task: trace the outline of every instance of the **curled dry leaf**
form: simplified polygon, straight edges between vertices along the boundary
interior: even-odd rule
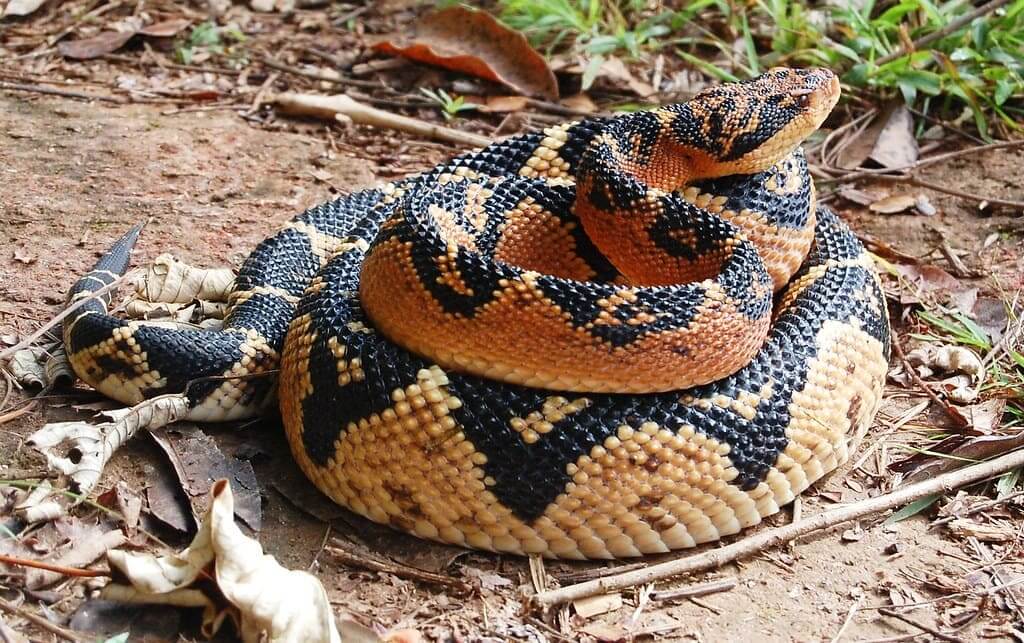
[[[555,77],[544,58],[530,46],[523,35],[502,25],[488,13],[457,6],[432,13],[416,24],[413,33],[395,34],[375,43],[373,49],[501,83],[523,94],[543,97],[554,100],[558,98],[558,89]]]
[[[31,14],[44,4],[46,0],[9,0],[0,17],[17,16],[25,16]]]
[[[975,380],[979,378],[984,371],[981,359],[970,349],[960,346],[953,346],[947,345],[941,346],[928,345],[914,349],[907,354],[907,360],[913,367],[925,366],[933,372],[958,373],[971,376]]]
[[[234,508],[230,484],[222,479],[211,488],[212,500],[196,536],[188,548],[179,553],[161,556],[110,551],[107,557],[116,581],[103,590],[103,598],[141,603],[164,603],[203,608],[203,635],[212,636],[228,617],[236,622],[242,641],[308,641],[341,642],[327,594],[318,580],[307,572],[285,569],[271,556],[264,553],[260,544],[242,533],[233,520]],[[212,576],[217,588],[210,588],[208,581]]]
[[[172,255],[164,253],[158,256],[149,267],[141,281],[136,286],[137,294],[148,302],[173,303],[187,303],[196,299],[215,302],[226,302],[234,280],[234,272],[228,268],[211,269],[195,267],[177,260]]]

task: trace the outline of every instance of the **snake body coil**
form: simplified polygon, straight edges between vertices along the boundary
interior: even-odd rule
[[[816,205],[799,142],[822,122],[839,94],[834,75],[821,71],[774,70],[756,80],[707,90],[688,103],[609,119],[589,119],[507,139],[396,184],[357,193],[308,210],[258,246],[238,274],[223,332],[168,329],[112,318],[95,292],[124,272],[138,229],[131,231],[71,290],[69,301],[90,297],[65,323],[65,341],[76,373],[101,392],[130,404],[166,392],[186,391],[195,420],[227,420],[260,413],[275,390],[294,458],[320,490],[357,513],[426,538],[483,549],[571,558],[626,557],[692,546],[754,525],[847,458],[848,440],[870,424],[880,397],[890,347],[885,305],[870,258],[848,228],[828,209]]]

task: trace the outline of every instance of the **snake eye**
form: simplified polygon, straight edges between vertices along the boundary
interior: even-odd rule
[[[801,108],[805,108],[809,105],[812,92],[812,90],[804,88],[790,91],[790,96],[797,107]]]

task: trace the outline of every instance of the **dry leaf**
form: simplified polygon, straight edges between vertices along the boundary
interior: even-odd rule
[[[31,14],[44,4],[46,0],[9,0],[0,17],[17,16],[25,16]]]
[[[173,37],[189,26],[192,21],[182,18],[162,21],[142,28],[139,32],[142,35],[152,37]]]
[[[589,618],[601,614],[616,610],[622,608],[622,599],[621,594],[617,593],[586,597],[573,601],[573,606],[577,614],[583,618]]]
[[[913,195],[904,193],[904,194],[891,195],[877,200],[868,205],[871,211],[883,214],[893,214],[903,212],[916,206],[917,198]]]
[[[333,611],[323,587],[315,577],[305,572],[285,569],[272,556],[265,554],[259,542],[244,535],[235,524],[232,489],[226,480],[220,480],[211,488],[212,499],[199,531],[189,547],[180,553],[161,556],[110,551],[107,558],[117,581],[104,588],[102,598],[141,603],[164,603],[203,608],[203,634],[210,638],[228,617],[236,621],[243,641],[320,641],[340,643],[341,639],[335,626]],[[209,587],[208,574],[212,574],[216,587]]]
[[[655,91],[651,85],[644,81],[635,78],[623,62],[619,58],[612,56],[608,56],[600,65],[597,75],[604,78],[623,84],[640,97],[646,97],[652,95]]]
[[[36,256],[24,248],[15,248],[13,255],[14,259],[22,264],[29,265],[36,261]]]
[[[905,105],[901,103],[889,113],[885,125],[881,131],[869,157],[883,167],[892,169],[910,166],[918,160],[919,150],[913,131],[913,117]]]
[[[82,60],[93,59],[114,52],[126,44],[138,32],[133,31],[105,31],[91,38],[69,41],[58,42],[58,51],[66,58]]]
[[[416,24],[412,34],[395,34],[373,45],[374,49],[498,82],[526,95],[541,96],[550,99],[558,99],[558,87],[554,75],[543,57],[530,46],[523,35],[500,24],[488,13],[456,6],[430,14]]]
[[[492,96],[487,98],[482,102],[478,102],[479,106],[478,108],[480,112],[497,113],[514,112],[521,111],[527,107],[528,103],[528,99],[523,96]]]
[[[580,93],[566,97],[561,100],[561,104],[569,108],[590,114],[598,111],[598,107],[588,95],[584,93]]]

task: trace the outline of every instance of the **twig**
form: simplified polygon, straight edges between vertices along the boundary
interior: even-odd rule
[[[917,178],[911,175],[878,175],[871,178],[887,182],[904,182],[954,196],[981,203],[986,203],[1024,210],[1024,201],[1016,201],[983,196],[951,188]]]
[[[276,70],[320,81],[341,85],[346,85],[355,87],[372,88],[378,89],[384,86],[380,82],[367,81],[334,75],[318,71],[306,70],[301,68],[288,65],[269,56],[264,56],[261,60],[266,66]]]
[[[70,577],[108,577],[111,575],[109,571],[99,570],[93,570],[66,566],[28,559],[21,558],[0,553],[0,563],[4,563],[24,567],[29,567],[53,572]]]
[[[361,557],[343,548],[340,540],[333,539],[334,546],[327,546],[324,550],[345,564],[372,571],[391,574],[397,577],[442,586],[461,593],[468,594],[473,590],[470,585],[453,577],[434,573],[408,566],[386,561]]]
[[[838,643],[852,621],[854,616],[859,609],[864,599],[861,595],[853,604],[850,608],[846,617],[839,630],[831,640],[831,643]]]
[[[561,585],[577,583],[606,576],[612,573],[620,573],[645,567],[645,563],[640,562],[610,567],[601,567],[567,572],[563,574],[557,573],[555,575]]]
[[[875,66],[881,66],[946,36],[966,25],[976,18],[992,12],[1008,4],[1011,0],[991,0],[991,1],[953,20],[941,29],[930,33],[912,42],[910,52],[905,46],[875,61]]]
[[[38,339],[61,322],[68,316],[87,302],[97,298],[119,287],[124,281],[137,276],[141,271],[135,270],[123,275],[109,284],[93,292],[91,296],[82,298],[66,308],[46,323],[30,336],[14,345],[0,352],[0,361],[10,358],[17,352],[33,344]]]
[[[86,637],[52,623],[46,619],[21,608],[7,601],[0,599],[0,610],[28,620],[38,627],[51,633],[67,641],[82,642],[92,640]]]
[[[34,93],[87,100],[94,100],[119,104],[124,104],[128,101],[122,98],[111,96],[97,95],[67,90],[63,90],[32,84],[13,83],[0,81],[0,90],[15,91]]]
[[[37,400],[34,399],[29,401],[19,408],[2,414],[0,414],[0,425],[7,423],[32,411],[37,404]]]
[[[941,640],[957,643],[962,643],[963,640],[957,637],[946,634],[932,627],[919,622],[904,615],[898,613],[892,610],[883,608],[878,612],[889,617],[894,618],[925,632]]]
[[[766,530],[726,546],[699,554],[657,564],[641,569],[537,594],[530,599],[533,606],[542,609],[595,594],[607,593],[650,582],[718,567],[730,562],[804,535],[839,524],[899,507],[925,496],[957,489],[1001,474],[1024,464],[1024,449],[1020,449],[991,460],[973,465],[904,487],[890,493],[832,509],[784,526]]]
[[[894,332],[891,342],[893,349],[903,366],[904,370],[911,379],[928,397],[942,408],[946,414],[954,423],[958,428],[962,429],[968,426],[968,422],[965,417],[954,408],[946,401],[939,398],[937,394],[922,380],[908,360],[903,350],[899,339]]]
[[[660,601],[668,601],[677,599],[698,597],[731,590],[738,584],[737,578],[731,577],[712,581],[690,585],[685,587],[671,590],[660,590],[653,592],[650,599]]]
[[[1024,489],[1007,496],[990,500],[970,507],[967,511],[955,513],[943,518],[936,520],[929,525],[929,528],[940,526],[956,519],[972,515],[1000,505],[1007,503],[1024,495]]]
[[[404,131],[429,138],[470,146],[485,146],[492,142],[490,138],[433,124],[421,120],[376,109],[363,104],[346,95],[324,96],[308,94],[285,93],[278,95],[271,100],[286,113],[332,119]]]

